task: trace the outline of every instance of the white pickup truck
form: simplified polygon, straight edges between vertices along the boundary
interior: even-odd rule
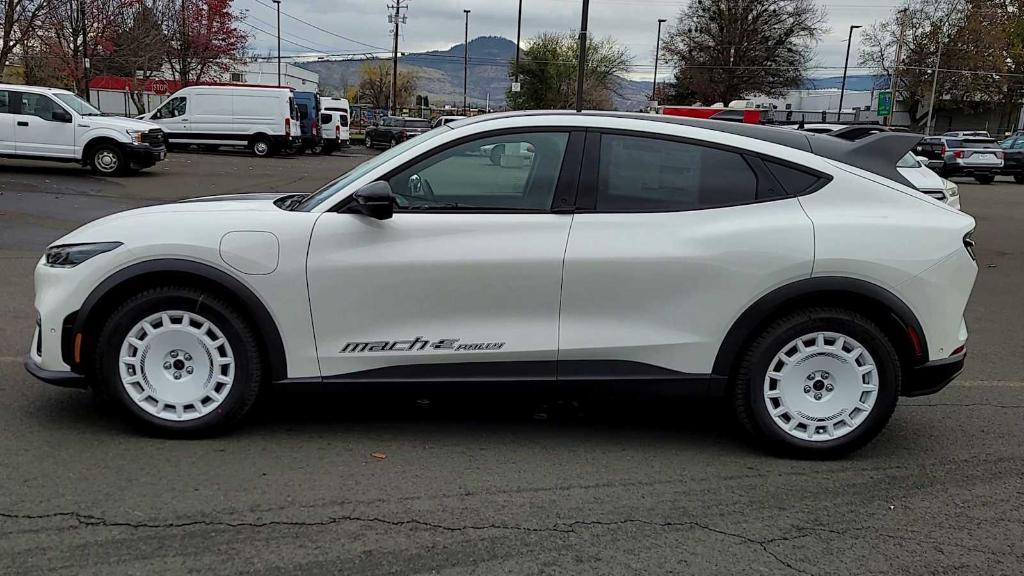
[[[122,175],[152,166],[166,157],[164,132],[154,123],[120,117],[103,116],[99,110],[69,91],[54,88],[0,84],[0,157],[76,162],[89,166],[97,173],[103,175]]]

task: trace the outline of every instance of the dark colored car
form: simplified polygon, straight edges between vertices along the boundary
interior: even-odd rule
[[[978,183],[987,184],[992,182],[997,174],[1001,174],[1004,164],[1004,152],[993,138],[957,138],[941,136],[924,138],[914,147],[914,154],[928,159],[928,166],[946,178],[957,176],[973,177]]]
[[[425,133],[431,129],[430,122],[425,119],[391,116],[387,116],[382,119],[380,123],[367,128],[365,132],[365,147],[370,148],[378,146],[393,146],[398,144],[418,135]]]
[[[293,96],[298,113],[301,136],[300,152],[307,150],[318,152],[322,144],[319,120],[320,100],[319,95],[314,92],[307,92],[295,91]]]
[[[1017,183],[1024,184],[1024,134],[1016,134],[998,143],[1004,154],[1004,163],[1003,168],[998,171],[1000,175],[1012,176]]]

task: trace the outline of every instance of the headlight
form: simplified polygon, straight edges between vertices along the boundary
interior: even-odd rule
[[[45,266],[60,268],[72,268],[97,255],[111,251],[123,244],[119,242],[100,242],[102,243],[73,244],[53,246],[47,249],[45,255]]]
[[[133,143],[138,144],[143,143],[143,136],[145,133],[145,131],[139,130],[127,129],[126,131]]]
[[[957,197],[959,194],[958,185],[948,180],[944,180],[944,190],[945,194],[949,197]]]

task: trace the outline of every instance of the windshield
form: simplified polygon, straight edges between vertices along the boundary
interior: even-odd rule
[[[82,116],[98,116],[103,114],[101,112],[86,101],[73,94],[63,93],[55,93],[54,96],[63,103]]]
[[[352,183],[375,169],[408,150],[448,131],[435,130],[404,142],[392,148],[361,164],[306,198],[302,203],[295,207],[295,211],[311,211],[316,207],[335,196],[335,194],[344,189]]]
[[[974,139],[972,140],[964,140],[962,144],[963,148],[978,149],[994,148],[998,146],[994,139]]]
[[[919,168],[920,164],[916,157],[912,152],[909,152],[903,156],[897,163],[897,168]]]

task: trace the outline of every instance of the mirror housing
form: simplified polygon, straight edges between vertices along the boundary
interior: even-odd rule
[[[380,220],[390,219],[394,213],[394,197],[393,192],[389,184],[383,181],[375,181],[364,186],[352,194],[352,202],[348,205],[349,210]]]
[[[72,115],[62,108],[57,108],[52,111],[51,115],[51,119],[54,121],[68,123],[72,122]]]

